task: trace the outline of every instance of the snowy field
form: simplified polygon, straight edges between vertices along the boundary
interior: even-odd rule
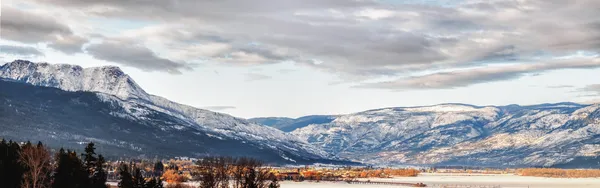
[[[424,183],[431,187],[439,187],[445,185],[456,185],[465,186],[469,185],[492,186],[497,186],[509,188],[600,188],[600,178],[554,178],[532,177],[520,176],[509,174],[498,175],[476,174],[451,174],[429,173],[422,173],[417,177],[401,177],[386,179],[381,178],[369,179],[372,181],[388,181],[410,183]],[[368,179],[361,179],[362,182]]]
[[[498,175],[480,174],[451,174],[429,173],[422,173],[417,177],[411,177],[381,178],[359,179],[361,181],[366,181],[368,180],[382,182],[422,183],[426,184],[430,187],[439,187],[457,185],[457,187],[496,186],[507,188],[600,188],[600,178],[554,178],[532,177],[520,176],[509,174]],[[302,188],[306,187],[317,188],[343,187],[356,188],[377,188],[400,187],[389,185],[370,185],[354,184],[340,183],[322,182],[318,183],[312,182],[281,182],[281,188]]]
[[[600,188],[600,178],[554,178],[532,177],[519,176],[510,174],[497,175],[475,174],[451,174],[429,173],[422,173],[417,177],[376,178],[364,179],[358,179],[361,181],[366,181],[368,180],[380,182],[424,183],[430,187],[454,186],[458,187],[497,186],[507,188]],[[359,188],[397,188],[402,186],[388,185],[376,185],[350,184],[343,182],[338,183],[330,182],[295,182],[285,181],[280,183],[282,188],[334,188],[338,187]],[[111,185],[116,186],[116,182],[112,182]]]

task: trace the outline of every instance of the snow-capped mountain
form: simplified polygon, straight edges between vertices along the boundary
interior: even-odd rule
[[[325,115],[314,115],[301,117],[295,119],[282,117],[267,117],[253,118],[249,119],[250,121],[265,125],[276,128],[282,131],[286,132],[290,132],[303,127],[313,124],[318,124],[329,123],[334,120],[337,116]]]
[[[80,66],[63,64],[34,63],[22,60],[16,60],[12,62],[4,65],[0,69],[0,77],[23,82],[38,86],[52,87],[61,89],[67,91],[86,91],[97,92],[115,96],[124,100],[131,98],[137,98],[145,100],[149,100],[150,96],[141,88],[128,76],[122,72],[120,68],[113,66],[98,67],[85,69]]]
[[[344,159],[371,164],[460,165],[495,166],[533,166],[600,167],[600,104],[586,105],[571,103],[546,104],[531,106],[477,106],[461,104],[445,104],[429,106],[388,108],[372,110],[344,115],[308,116],[295,119],[287,118],[256,118],[248,120],[176,103],[147,93],[117,67],[84,68],[73,65],[37,63],[19,60],[0,66],[0,138],[40,140],[54,147],[80,148],[79,144],[91,141],[100,143],[100,150],[120,156],[144,155],[148,157],[162,156],[244,155],[258,157],[269,162],[293,163],[333,162],[327,159]],[[276,127],[284,132],[264,125]]]
[[[541,166],[566,165],[600,166],[600,105],[582,105],[571,103],[561,103],[532,106],[520,106],[514,105],[499,107],[492,106],[482,107],[460,104],[446,104],[420,107],[392,108],[373,110],[340,116],[331,122],[322,124],[313,124],[296,130],[292,133],[336,156],[371,164],[410,164],[425,165],[438,164],[451,165],[506,166]]]
[[[158,148],[173,147],[169,152],[191,157],[202,155],[231,155],[232,152],[220,152],[223,151],[233,151],[242,147],[250,155],[262,155],[273,154],[277,157],[269,156],[272,161],[301,162],[324,160],[329,159],[330,155],[290,134],[279,130],[225,114],[199,109],[170,101],[161,97],[148,94],[141,88],[126,74],[117,67],[107,67],[85,68],[76,65],[37,63],[21,60],[17,60],[0,67],[0,76],[3,88],[0,92],[1,109],[4,115],[0,115],[0,122],[5,131],[0,131],[0,137],[18,139],[27,139],[57,142],[61,144],[90,141],[100,142],[126,150],[133,150],[142,155]],[[69,108],[78,109],[77,104],[94,108],[71,112],[73,116],[77,114],[84,116],[95,116],[89,120],[72,117],[67,114],[53,114],[52,109],[65,109]],[[84,134],[77,129],[76,124],[89,124],[86,129],[101,131],[97,134]],[[31,137],[19,138],[14,135],[24,136],[22,132],[34,133],[38,131],[49,131],[40,138]],[[177,145],[162,145],[161,141],[167,139],[181,139]],[[136,126],[147,127],[150,132],[139,132],[146,135],[137,135],[132,129],[140,130]],[[38,125],[49,122],[54,124],[62,130]],[[134,138],[144,138],[156,138],[156,142],[145,140],[138,142]],[[128,134],[118,137],[112,136],[118,133],[113,130],[119,130]],[[189,151],[173,151],[179,147],[184,148]],[[66,101],[59,100],[65,96],[73,97]],[[42,116],[42,120],[34,120],[30,117]],[[28,127],[36,130],[20,130],[20,127]],[[101,125],[97,123],[107,121],[111,125]],[[232,143],[226,146],[214,142]],[[150,152],[155,155],[168,153]],[[14,119],[25,119],[28,121],[18,121]],[[36,93],[45,93],[45,95],[36,95]],[[235,147],[237,148],[217,148],[219,147]],[[100,117],[103,119],[91,121]],[[72,122],[75,118],[79,122]],[[34,100],[41,104],[35,104]],[[180,138],[176,134],[182,134]],[[31,95],[22,94],[26,92]]]

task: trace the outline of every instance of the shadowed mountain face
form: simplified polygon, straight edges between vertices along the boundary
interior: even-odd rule
[[[268,162],[283,163],[337,162],[328,160],[331,156],[323,151],[300,140],[296,137],[278,130],[224,114],[213,112],[175,103],[160,97],[145,93],[131,78],[115,67],[104,67],[83,69],[77,66],[40,64],[23,61],[16,61],[0,67],[0,133],[0,137],[17,140],[40,140],[53,147],[81,148],[80,144],[91,141],[99,143],[100,150],[108,155],[121,156],[171,157],[176,156],[198,157],[209,155],[252,156]]]
[[[208,132],[180,125],[187,123],[182,120],[171,116],[167,114],[140,106],[139,110],[147,110],[148,114],[142,119],[132,119],[114,114],[127,112],[118,104],[104,101],[99,98],[96,93],[86,92],[69,92],[52,88],[38,87],[10,81],[0,81],[0,132],[0,136],[7,139],[41,141],[54,148],[63,147],[81,149],[86,142],[92,141],[98,143],[100,152],[116,157],[134,157],[138,156],[155,157],[166,157],[185,156],[194,157],[206,155],[253,156],[269,162],[290,163],[292,159],[299,163],[316,162],[321,159],[309,153],[294,153],[272,148],[265,144],[254,143],[247,140],[233,139],[223,135]],[[281,156],[288,156],[287,160]]]

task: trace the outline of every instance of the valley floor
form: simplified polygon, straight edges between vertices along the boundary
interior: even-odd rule
[[[533,177],[520,176],[511,174],[458,174],[436,173],[422,173],[417,177],[409,177],[383,178],[371,178],[367,180],[385,182],[392,181],[392,182],[415,183],[423,183],[431,187],[440,187],[447,186],[466,187],[470,186],[474,187],[479,186],[493,186],[511,188],[596,188],[600,187],[600,178],[555,178]],[[366,181],[367,179],[360,179],[360,181]]]
[[[430,187],[446,187],[459,188],[468,187],[472,188],[485,187],[520,188],[596,188],[600,187],[600,178],[553,178],[533,177],[519,176],[511,174],[460,174],[438,173],[422,173],[417,177],[374,178],[364,179],[358,179],[359,181],[386,182],[417,183],[423,183]],[[281,188],[303,188],[307,187],[314,188],[334,188],[338,187],[359,188],[383,188],[402,187],[395,185],[376,185],[354,184],[349,184],[345,182],[313,182],[307,181],[301,182],[281,181]],[[111,185],[116,186],[117,182],[110,182]]]

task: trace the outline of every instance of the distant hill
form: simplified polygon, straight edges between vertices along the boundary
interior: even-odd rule
[[[339,116],[329,123],[313,124],[292,131],[293,134],[334,155],[366,163],[388,165],[392,164],[437,165],[494,166],[500,167],[539,166],[584,167],[600,167],[600,104],[584,105],[573,103],[558,103],[527,106],[512,105],[506,106],[477,106],[461,104],[444,104],[429,106],[388,108],[372,110]]]
[[[250,121],[269,126],[276,128],[285,132],[291,132],[299,128],[307,126],[311,124],[318,124],[329,123],[334,120],[337,116],[323,115],[312,115],[310,116],[306,116],[294,119],[290,118],[282,117],[268,117],[252,118],[248,120]]]

